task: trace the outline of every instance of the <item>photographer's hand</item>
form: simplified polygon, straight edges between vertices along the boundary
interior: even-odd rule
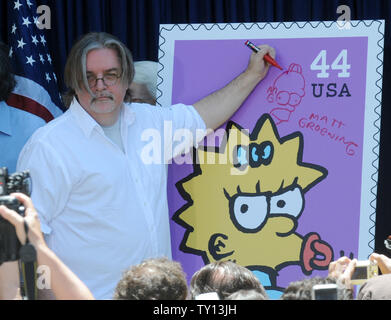
[[[0,267],[0,299],[4,300],[15,299],[21,299],[19,284],[20,280],[19,272],[18,261],[11,261],[3,263]],[[27,196],[23,195],[20,198],[19,194],[13,194],[13,196],[26,205],[26,211],[28,224],[32,227],[32,234],[28,236],[36,241],[33,242],[37,243],[44,240],[40,231],[39,221],[31,201]],[[5,219],[14,225],[20,242],[24,244],[26,238],[23,223],[24,218],[12,210],[9,209],[5,206],[0,206],[0,215]],[[32,212],[27,214],[27,210]]]
[[[372,253],[369,258],[369,260],[374,261],[376,261],[382,274],[386,274],[391,273],[391,259],[386,256],[382,254],[374,253]]]
[[[46,246],[43,235],[41,231],[40,222],[36,211],[30,198],[24,194],[20,193],[14,193],[10,195],[21,201],[25,208],[25,217],[23,217],[14,211],[9,209],[5,206],[0,206],[0,214],[4,219],[8,220],[11,224],[15,226],[17,236],[22,245],[26,243],[26,236],[24,228],[24,221],[25,219],[29,227],[29,235],[28,233],[29,240],[36,248],[40,246]]]
[[[331,262],[329,266],[329,277],[336,279],[337,281],[349,289],[352,288],[351,281],[352,276],[354,272],[357,261],[356,258],[352,260],[345,256],[344,256],[335,261]]]
[[[50,271],[51,283],[52,291],[57,299],[76,300],[80,299],[84,300],[89,299],[94,299],[93,295],[87,287],[47,246],[40,228],[39,218],[31,200],[28,196],[20,193],[13,193],[11,195],[19,200],[25,207],[25,216],[24,218],[14,211],[9,209],[4,206],[0,206],[0,215],[5,219],[15,226],[16,232],[19,239],[23,245],[26,241],[26,235],[24,229],[24,221],[26,221],[29,227],[28,234],[28,238],[30,242],[35,248],[37,252],[37,260],[38,264],[47,266]]]

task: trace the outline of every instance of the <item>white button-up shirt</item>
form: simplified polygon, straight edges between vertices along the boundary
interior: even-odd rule
[[[115,288],[125,269],[150,257],[171,256],[168,209],[166,189],[167,179],[167,166],[163,160],[165,154],[174,154],[157,148],[164,145],[163,133],[170,131],[173,136],[178,129],[186,128],[195,133],[197,129],[205,130],[205,123],[193,107],[179,104],[168,108],[156,107],[143,104],[124,104],[121,113],[121,132],[125,153],[105,135],[101,127],[80,105],[75,99],[67,112],[38,130],[27,143],[20,154],[17,170],[30,170],[32,182],[32,199],[41,221],[41,226],[49,246],[59,257],[90,288],[96,299],[111,299]],[[157,137],[157,132],[163,136]]]

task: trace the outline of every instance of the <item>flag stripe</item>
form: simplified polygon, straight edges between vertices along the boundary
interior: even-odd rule
[[[55,117],[59,116],[63,113],[61,109],[54,103],[49,94],[41,85],[34,81],[28,78],[20,76],[15,76],[17,83],[16,87],[14,88],[13,93],[26,97],[36,101],[39,104],[43,106]]]
[[[11,93],[7,101],[8,105],[31,113],[41,118],[47,122],[51,121],[54,118],[50,111],[43,106],[37,102],[27,97],[18,94],[12,93]]]

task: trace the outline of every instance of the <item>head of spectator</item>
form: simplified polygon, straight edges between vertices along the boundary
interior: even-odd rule
[[[357,300],[391,300],[391,273],[388,273],[368,279],[360,288],[359,292],[357,296]]]
[[[0,101],[6,101],[16,85],[16,80],[15,80],[10,59],[9,58],[9,50],[7,46],[0,41]]]
[[[134,63],[135,71],[135,75],[133,80],[129,88],[130,90],[131,102],[146,103],[153,105],[157,104],[156,103],[157,77],[158,63],[153,61],[138,61]]]
[[[307,278],[297,281],[291,282],[288,286],[284,291],[281,297],[281,300],[313,300],[312,289],[314,285],[325,284],[337,284],[338,287],[337,292],[337,296],[338,300],[353,300],[353,292],[349,289],[343,285],[337,283],[336,279],[328,277],[324,277],[314,276],[316,277]]]
[[[264,296],[265,300],[268,299],[266,291],[255,275],[250,270],[231,261],[218,261],[206,265],[196,272],[192,277],[190,284],[190,299],[195,299],[198,295],[210,292],[216,292],[221,300],[225,300],[230,295],[240,290],[255,290]]]
[[[186,276],[180,263],[164,258],[152,258],[146,260],[139,264],[131,267],[126,271],[124,273],[116,288],[114,296],[114,300],[184,300],[187,298],[188,290]]]
[[[240,290],[229,295],[225,300],[267,300],[267,299],[263,294],[258,291],[254,289],[250,289],[248,290]]]
[[[134,75],[134,68],[132,55],[128,48],[116,37],[110,34],[103,32],[91,32],[81,37],[72,48],[67,60],[64,71],[64,78],[68,91],[64,97],[64,104],[68,107],[75,97],[81,105],[93,118],[98,114],[119,110],[119,106],[125,101],[130,99],[129,86],[133,79]]]

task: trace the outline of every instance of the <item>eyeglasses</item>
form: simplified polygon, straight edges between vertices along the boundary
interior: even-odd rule
[[[115,74],[105,74],[103,77],[99,78],[98,78],[93,75],[88,75],[87,77],[87,81],[90,88],[94,88],[97,84],[98,80],[102,80],[104,85],[107,86],[112,86],[116,84],[118,79],[122,76]]]

